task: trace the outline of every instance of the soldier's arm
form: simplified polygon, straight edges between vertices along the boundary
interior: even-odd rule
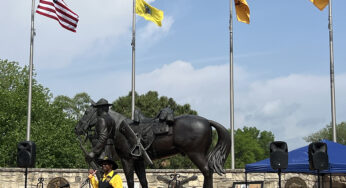
[[[99,118],[97,124],[97,128],[98,136],[99,136],[96,143],[95,147],[93,148],[93,152],[99,154],[103,149],[106,143],[108,135],[108,131],[105,120],[103,118]]]

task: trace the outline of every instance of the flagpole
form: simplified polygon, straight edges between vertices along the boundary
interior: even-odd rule
[[[133,16],[132,33],[132,44],[131,42],[132,50],[132,101],[131,116],[132,120],[134,119],[135,101],[135,42],[136,24],[136,0],[133,0]]]
[[[229,22],[230,40],[230,115],[231,133],[231,169],[235,169],[235,164],[234,145],[234,92],[233,69],[233,18],[232,14],[233,10],[232,4],[232,0],[230,0],[230,18]]]
[[[30,141],[30,135],[31,121],[31,117],[32,91],[32,84],[33,66],[33,51],[34,39],[35,31],[34,24],[35,4],[35,0],[32,0],[31,20],[31,31],[30,46],[30,50],[29,69],[29,82],[28,99],[28,103],[27,122],[27,131],[26,140],[29,141]]]
[[[336,137],[336,117],[335,113],[336,109],[335,104],[335,95],[334,68],[334,59],[333,40],[333,35],[332,16],[332,0],[329,0],[329,26],[328,24],[329,32],[329,38],[330,56],[330,75],[331,93],[331,106],[332,124],[332,130],[333,142],[337,142]]]

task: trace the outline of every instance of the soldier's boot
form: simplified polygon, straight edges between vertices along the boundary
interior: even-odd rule
[[[130,150],[131,155],[135,156],[136,157],[142,156],[147,163],[149,164],[153,164],[150,158],[140,141],[140,137],[139,139],[131,128],[127,123],[123,121],[120,127],[120,132],[126,137],[130,144],[131,149]]]

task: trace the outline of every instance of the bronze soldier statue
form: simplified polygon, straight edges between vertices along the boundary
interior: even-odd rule
[[[109,107],[113,105],[111,103],[110,105],[106,99],[101,98],[97,103],[93,104],[94,107],[97,108],[97,122],[95,127],[95,131],[96,143],[93,144],[92,152],[89,153],[88,156],[91,159],[96,159],[94,158],[102,159],[106,156],[110,156],[114,158],[115,154],[114,144],[115,132],[119,130],[128,140],[132,147],[130,153],[135,157],[143,156],[143,157],[147,162],[152,163],[151,160],[141,144],[140,141],[130,127],[125,121],[117,122],[120,125],[117,125],[113,118],[109,115]]]
[[[148,184],[145,173],[145,165],[143,159],[150,162],[150,157],[157,159],[174,155],[179,153],[186,154],[202,173],[204,177],[203,188],[213,188],[213,173],[215,172],[220,175],[224,173],[224,165],[231,148],[231,139],[226,128],[217,122],[195,115],[183,115],[174,117],[172,111],[168,108],[161,111],[157,117],[148,119],[138,112],[138,122],[132,123],[132,120],[128,119],[122,115],[109,109],[110,104],[104,99],[102,99],[87,109],[75,128],[76,134],[89,136],[89,131],[97,124],[96,130],[97,132],[97,141],[93,142],[93,152],[89,153],[81,147],[84,153],[95,160],[105,148],[108,139],[113,137],[109,135],[115,134],[113,142],[117,142],[113,146],[122,162],[127,181],[128,187],[133,188],[134,184],[133,173],[136,172],[139,180],[143,188],[148,188]],[[148,142],[148,152],[151,156],[149,157],[147,153],[140,143],[132,129],[138,129],[141,139],[153,136],[151,142]],[[211,148],[212,144],[212,128],[215,128],[218,136],[217,144]],[[145,131],[143,127],[150,129],[149,135],[143,134]],[[141,157],[133,157],[136,152],[141,153]],[[110,123],[106,120],[106,116],[110,119]],[[157,131],[153,130],[155,126],[159,129]],[[130,123],[131,128],[127,127]]]

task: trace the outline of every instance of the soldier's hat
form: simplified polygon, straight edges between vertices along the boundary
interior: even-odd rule
[[[118,166],[114,160],[110,157],[107,156],[102,159],[100,159],[96,162],[101,166],[104,164],[112,164],[112,169],[114,170],[118,168]]]
[[[112,106],[112,104],[109,104],[107,100],[103,98],[101,98],[101,99],[96,102],[98,103],[93,104],[94,107],[107,106]]]

